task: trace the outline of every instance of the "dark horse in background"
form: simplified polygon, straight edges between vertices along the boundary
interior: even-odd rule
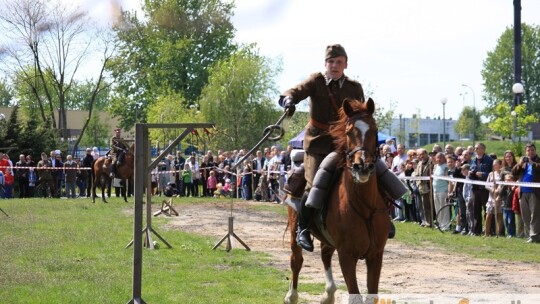
[[[377,128],[373,115],[375,106],[371,98],[366,102],[346,99],[339,113],[340,120],[328,131],[334,139],[338,159],[338,171],[342,171],[331,189],[326,205],[326,226],[318,225],[313,220],[309,227],[315,236],[321,243],[321,256],[325,271],[326,282],[325,291],[320,303],[334,303],[336,287],[332,274],[331,261],[333,254],[337,250],[341,269],[349,295],[349,303],[364,303],[357,283],[356,270],[358,259],[364,259],[367,266],[367,288],[369,301],[375,301],[382,267],[383,254],[390,227],[390,221],[387,207],[379,191],[375,171],[375,163],[378,159]],[[292,253],[290,259],[292,278],[288,292],[284,300],[285,303],[298,303],[297,290],[299,275],[303,263],[302,248],[296,244],[297,213],[289,206],[288,215],[288,224],[291,233],[290,240]]]
[[[92,196],[92,200],[95,204],[96,192],[96,187],[100,187],[102,191],[101,196],[103,202],[107,203],[105,195],[105,189],[108,189],[109,194],[112,180],[110,177],[110,173],[112,161],[113,158],[102,156],[95,161],[93,165],[93,175]],[[117,165],[116,172],[116,178],[120,178],[124,184],[127,179],[129,184],[133,186],[134,168],[134,145],[133,143],[125,153],[123,163]],[[122,191],[124,200],[127,203],[127,193],[128,185],[123,184],[127,191]]]

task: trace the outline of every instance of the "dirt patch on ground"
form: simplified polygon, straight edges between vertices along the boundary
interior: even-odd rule
[[[448,254],[436,248],[418,248],[402,244],[394,240],[389,240],[386,247],[380,285],[380,292],[401,294],[464,293],[498,293],[502,294],[515,293],[540,293],[540,267],[536,263],[484,260],[457,254]],[[256,204],[271,204],[273,203],[251,202],[233,202],[232,213],[230,203],[195,204],[187,206],[176,206],[179,216],[170,218],[171,229],[176,229],[208,236],[216,236],[216,243],[227,233],[229,216],[234,216],[234,232],[254,251],[259,251],[271,254],[274,267],[285,270],[289,270],[289,238],[288,233],[284,235],[287,217],[271,212],[255,210],[251,207]],[[305,252],[300,284],[304,282],[324,282],[323,268],[319,255],[318,244],[314,253]],[[344,288],[345,284],[341,275],[336,253],[334,257],[333,270],[338,288]],[[361,292],[366,292],[365,279],[365,267],[363,262],[359,260],[358,275]],[[318,298],[304,293],[300,293],[301,303],[318,303]],[[232,250],[244,250],[243,246],[233,239]],[[338,291],[335,303],[339,303],[343,292]],[[226,242],[219,248],[224,251]]]

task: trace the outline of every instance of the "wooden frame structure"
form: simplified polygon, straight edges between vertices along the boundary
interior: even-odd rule
[[[173,248],[151,226],[152,215],[151,196],[151,192],[149,188],[151,184],[151,172],[163,157],[167,155],[182,139],[191,133],[194,129],[201,128],[214,128],[214,123],[189,123],[179,124],[175,123],[145,124],[138,123],[135,127],[135,151],[134,196],[135,200],[134,213],[133,240],[126,247],[133,245],[133,274],[132,297],[128,303],[139,304],[145,303],[141,296],[142,290],[142,255],[143,241],[139,234],[144,234],[144,243],[149,249],[154,249],[151,232],[153,233],[170,248]],[[150,151],[149,130],[153,128],[162,129],[185,129],[155,160],[151,162]],[[145,189],[146,191],[146,227],[142,230],[143,222],[143,208]]]

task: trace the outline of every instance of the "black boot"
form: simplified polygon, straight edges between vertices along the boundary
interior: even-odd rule
[[[116,162],[113,162],[111,165],[110,179],[111,178],[115,178],[116,174]]]
[[[393,239],[394,238],[396,233],[396,229],[394,224],[391,220],[390,222],[390,229],[388,237],[389,239]]]
[[[306,207],[305,204],[307,200],[307,194],[306,192],[302,198],[301,206],[298,211],[298,224],[297,237],[296,239],[297,245],[301,246],[305,251],[313,252],[314,248],[313,243],[310,232],[308,228],[308,224],[312,217],[314,209]]]

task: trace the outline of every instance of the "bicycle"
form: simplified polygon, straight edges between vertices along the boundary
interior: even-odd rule
[[[450,197],[446,199],[447,203],[438,210],[436,214],[436,218],[437,226],[438,230],[442,233],[446,232],[451,231],[453,227],[455,227],[454,223],[456,223],[457,215],[459,210],[458,201],[458,197]],[[447,224],[440,224],[444,219],[444,215],[450,213],[450,219]]]
[[[34,191],[35,195],[35,197],[42,198],[48,198],[52,197],[52,190],[50,186],[46,183],[42,183],[44,182],[37,184]]]

